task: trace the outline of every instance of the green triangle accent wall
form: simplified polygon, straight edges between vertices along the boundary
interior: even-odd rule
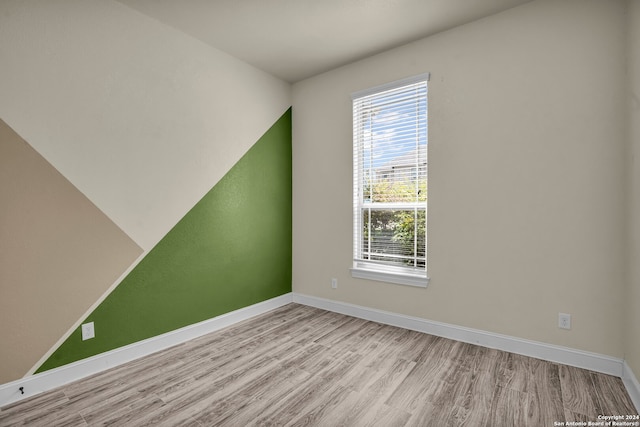
[[[291,292],[292,250],[292,201],[291,108],[278,120],[231,169],[169,232],[84,321],[95,323],[96,338],[82,342],[80,327],[36,370],[41,372],[158,335],[287,293]]]

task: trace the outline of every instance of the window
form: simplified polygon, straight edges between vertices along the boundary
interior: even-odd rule
[[[427,89],[428,73],[415,77],[353,94],[354,187],[353,191],[354,257],[352,275],[357,277],[425,287],[428,283],[426,250],[427,184]]]

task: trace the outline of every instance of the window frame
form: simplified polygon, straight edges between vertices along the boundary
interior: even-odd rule
[[[353,134],[353,212],[352,216],[353,228],[353,264],[350,270],[352,277],[426,288],[429,282],[427,259],[427,236],[426,225],[428,221],[427,214],[427,207],[428,201],[424,201],[424,208],[418,206],[420,202],[409,203],[415,211],[417,216],[418,209],[424,209],[425,223],[425,264],[424,268],[389,266],[361,259],[362,248],[363,220],[364,215],[361,210],[365,209],[362,180],[359,161],[362,142],[358,136],[358,132],[356,120],[356,101],[388,91],[411,85],[423,83],[428,84],[430,73],[425,73],[356,92],[351,95],[353,118],[352,126]],[[425,101],[428,110],[428,95],[425,91]],[[425,111],[426,116],[425,120],[428,120],[428,112]],[[401,203],[406,209],[406,203]],[[428,148],[428,135],[427,137],[427,150]]]

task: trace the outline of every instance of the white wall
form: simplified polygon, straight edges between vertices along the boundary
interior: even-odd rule
[[[288,84],[119,3],[109,0],[3,0],[0,9],[0,116],[143,248],[148,250],[209,190],[290,105],[290,88]]]
[[[294,190],[294,292],[620,357],[623,353],[622,325],[624,280],[625,158],[625,2],[590,0],[539,0],[294,84],[293,90]],[[429,87],[429,192],[428,259],[431,282],[427,290],[352,278],[349,273],[352,258],[351,201],[351,92],[427,71],[433,73]],[[558,311],[572,314],[573,329],[569,331],[557,328]],[[339,278],[339,289],[331,290],[330,277]]]
[[[640,268],[640,214],[640,0],[629,0],[629,42],[628,46],[629,60],[628,74],[629,78],[629,89],[627,99],[629,103],[629,149],[629,176],[630,180],[629,193],[630,197],[629,210],[629,238],[630,242],[629,259],[629,287],[626,294],[625,339],[625,358],[633,370],[637,378],[640,378]]]

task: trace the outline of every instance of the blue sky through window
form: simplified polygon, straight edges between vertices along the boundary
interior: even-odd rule
[[[426,93],[427,89],[426,83],[407,91],[407,87],[390,90],[377,95],[368,100],[367,113],[362,119],[361,125],[363,149],[362,168],[373,172],[377,169],[405,164],[409,161],[416,161],[415,153],[417,149],[419,162],[426,163],[427,155],[427,108]]]

